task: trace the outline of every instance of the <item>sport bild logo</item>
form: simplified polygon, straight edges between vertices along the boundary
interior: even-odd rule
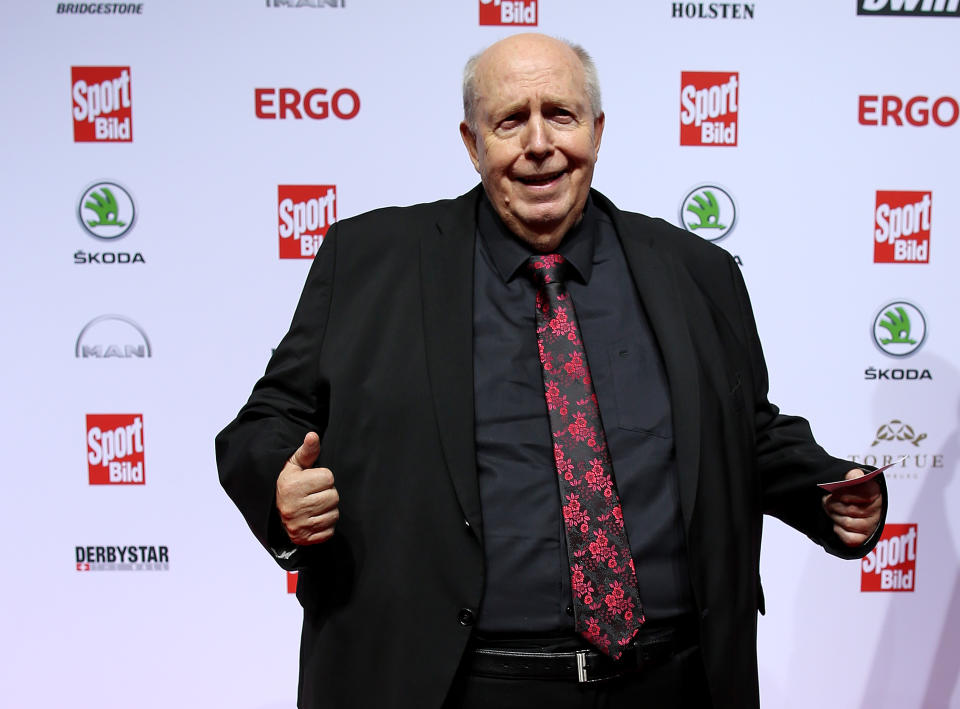
[[[74,129],[74,142],[132,142],[132,108],[130,67],[79,67],[71,67]]]
[[[513,25],[536,26],[538,22],[537,0],[479,0],[479,25],[483,26],[498,25]]]
[[[168,545],[130,545],[128,546],[75,546],[75,563],[77,572],[98,571],[169,571],[170,555]]]
[[[877,191],[876,198],[874,233],[874,263],[928,263],[930,246],[932,191]]]
[[[336,220],[336,185],[279,185],[278,189],[279,245],[279,255],[281,259],[314,257],[330,227]]]
[[[287,594],[295,594],[297,589],[298,577],[298,572],[294,571],[288,571],[286,575],[287,585]]]
[[[955,17],[960,16],[960,0],[857,0],[857,15],[917,16],[932,16]]]
[[[733,230],[736,220],[736,206],[730,194],[720,186],[713,184],[704,184],[693,189],[685,197],[680,206],[680,221],[686,229],[709,241],[719,241]]]
[[[905,123],[915,127],[928,126],[931,120],[940,127],[950,127],[957,123],[960,113],[960,104],[951,96],[942,96],[932,101],[928,96],[915,96],[905,101],[900,96],[890,95],[860,95],[858,99],[858,121],[860,125],[871,126],[904,126]]]
[[[143,419],[142,414],[87,414],[86,419],[86,429],[88,473],[90,485],[141,485],[145,484],[144,441]]]
[[[890,591],[911,592],[915,590],[916,580],[917,536],[918,524],[893,524],[887,523],[876,547],[861,560],[861,592]]]
[[[76,341],[75,348],[75,357],[80,359],[137,358],[141,359],[152,357],[152,350],[150,342],[144,330],[134,321],[124,316],[108,314],[93,319],[83,327]]]
[[[736,146],[738,142],[739,72],[681,72],[680,118],[680,146]]]

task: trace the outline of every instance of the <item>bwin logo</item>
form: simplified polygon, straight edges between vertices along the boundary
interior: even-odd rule
[[[144,330],[134,321],[121,315],[109,314],[95,318],[85,325],[78,336],[75,347],[75,357],[83,359],[130,358],[152,358],[152,350],[150,342]]]

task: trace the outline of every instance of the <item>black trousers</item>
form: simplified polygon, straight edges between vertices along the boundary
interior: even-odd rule
[[[695,646],[686,649],[650,668],[622,677],[594,684],[580,684],[575,681],[508,678],[493,678],[473,675],[464,669],[459,672],[444,705],[444,709],[597,709],[710,709],[710,700],[699,647]]]

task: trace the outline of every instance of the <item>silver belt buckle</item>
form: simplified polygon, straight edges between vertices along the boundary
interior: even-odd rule
[[[584,683],[588,682],[587,665],[586,661],[587,655],[587,650],[581,650],[576,652],[577,670],[578,683]]]

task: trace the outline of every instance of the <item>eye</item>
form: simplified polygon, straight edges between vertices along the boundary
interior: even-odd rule
[[[501,130],[511,130],[517,127],[522,122],[523,118],[522,114],[518,113],[513,113],[501,120],[497,127]]]

